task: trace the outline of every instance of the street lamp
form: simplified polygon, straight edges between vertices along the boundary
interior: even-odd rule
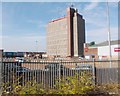
[[[109,66],[111,69],[112,65],[112,60],[111,47],[111,40],[110,27],[110,22],[109,9],[108,0],[107,3],[107,20],[108,32],[108,38],[109,50],[109,54],[110,66]]]

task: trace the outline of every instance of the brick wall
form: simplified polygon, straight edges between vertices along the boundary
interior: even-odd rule
[[[95,55],[95,59],[98,59],[98,48],[86,48],[88,49],[84,49],[84,55]]]

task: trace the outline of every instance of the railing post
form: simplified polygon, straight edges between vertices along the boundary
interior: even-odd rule
[[[95,68],[95,59],[93,57],[93,67],[92,65],[93,69],[92,67],[93,71],[92,70],[93,74],[92,73],[93,77],[93,82],[95,86],[96,84],[96,78],[95,73],[96,75],[95,71],[96,73]]]
[[[59,81],[58,79],[59,83],[59,86],[58,86],[60,89],[60,81],[61,77],[60,79],[61,75],[61,65],[62,61],[60,62],[59,63],[59,72],[58,70],[59,74]]]
[[[0,62],[0,96],[2,96],[2,85],[1,87],[3,80],[3,70],[4,72],[3,67],[3,49],[0,54],[1,55]]]

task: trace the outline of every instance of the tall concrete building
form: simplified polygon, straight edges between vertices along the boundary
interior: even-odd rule
[[[82,16],[78,13],[77,9],[71,8],[72,7],[68,8],[67,9],[67,15],[61,18],[59,18],[55,20],[50,21],[47,26],[47,52],[48,56],[52,56],[69,57],[75,57],[82,56],[84,53],[84,48],[83,46],[85,42],[85,21]]]

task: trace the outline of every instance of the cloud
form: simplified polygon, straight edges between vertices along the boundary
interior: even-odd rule
[[[69,4],[67,3],[64,4],[66,5],[63,7],[57,6],[59,7],[54,8],[51,10],[50,11],[51,14],[53,14],[53,18],[57,18],[62,17],[65,15],[66,15],[66,9],[68,6],[66,4]],[[56,14],[57,14],[57,15],[56,16]],[[57,17],[54,17],[55,16]]]
[[[94,41],[100,43],[98,42],[102,42],[108,40],[108,31],[107,26],[108,28],[107,21],[107,15],[105,7],[106,7],[105,3],[101,3],[104,5],[98,4],[94,4],[94,2],[89,5],[88,6],[86,9],[89,7],[91,7],[89,11],[89,8],[86,12],[82,13],[84,14],[84,16],[86,23],[86,36],[87,42]],[[117,22],[117,18],[114,19],[114,21],[113,23],[113,19],[114,15],[111,15],[110,16],[110,24],[111,40],[115,40],[119,39],[118,36],[118,27],[116,23],[115,22]],[[110,10],[110,13],[112,14],[114,13],[113,10]],[[111,7],[113,3],[109,3],[111,4],[109,6]],[[116,4],[115,2],[114,4]]]
[[[86,33],[86,36],[87,42],[96,41],[97,43],[102,42],[108,40],[108,29],[106,28],[102,28],[100,29],[94,29],[89,31],[89,29]],[[118,28],[116,27],[111,27],[110,30],[111,36],[111,40],[117,40],[118,38]]]
[[[2,49],[2,36],[0,36],[0,49]]]
[[[14,36],[16,37],[10,36],[6,36],[2,37],[3,41],[2,40],[3,47],[5,51],[45,51],[46,49],[46,42],[45,44],[46,40],[46,37],[44,36]],[[35,42],[38,41],[37,43]]]
[[[105,27],[107,25],[107,21],[106,17],[102,16],[104,17],[100,16],[102,17],[96,16],[99,15],[99,12],[97,13],[94,14],[94,12],[92,16],[86,15],[85,20],[87,25],[92,26],[93,28],[93,25],[95,29],[99,27]],[[97,17],[97,18],[96,19],[96,17]]]
[[[80,5],[78,6],[78,10],[80,10],[80,14],[82,14],[84,19],[85,19],[86,25],[87,27],[86,28],[90,27],[89,28],[91,27],[92,29],[93,25],[95,29],[98,28],[102,27],[102,28],[106,26],[106,20],[107,22],[106,15],[106,9],[105,11],[104,6],[100,6],[102,5],[98,2],[90,2],[92,3],[87,3],[82,6]]]
[[[0,36],[0,49],[3,49],[3,38],[6,39],[9,37],[7,36],[3,36],[1,33]]]
[[[91,3],[85,6],[84,11],[85,12],[86,10],[86,12],[91,10],[97,7],[99,3],[100,2],[91,2]],[[96,0],[96,1],[97,1],[98,0]]]
[[[29,20],[26,22],[30,23],[35,24],[39,27],[37,28],[45,28],[46,26],[46,25],[43,21],[39,20]]]
[[[118,7],[118,2],[109,2],[108,4],[110,5],[108,6],[114,8]]]

